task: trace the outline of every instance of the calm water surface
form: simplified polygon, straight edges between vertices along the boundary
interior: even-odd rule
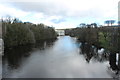
[[[89,57],[89,61],[88,62],[87,56],[81,53],[80,44],[81,43],[77,42],[75,38],[72,38],[68,36],[60,36],[56,41],[52,42],[47,42],[39,44],[38,45],[38,46],[27,47],[23,47],[17,48],[13,50],[8,50],[3,58],[3,75],[1,75],[5,78],[108,78],[112,77],[108,69],[109,63],[107,60],[101,59],[101,57],[100,56],[94,57]]]

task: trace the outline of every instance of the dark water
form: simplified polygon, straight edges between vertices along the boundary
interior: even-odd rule
[[[85,50],[82,47],[80,50],[80,45],[82,45],[78,42],[77,42],[75,38],[72,38],[68,36],[60,36],[57,41],[51,42],[43,42],[39,44],[36,46],[24,46],[16,48],[13,50],[8,50],[5,52],[5,56],[3,58],[3,78],[108,78],[112,77],[111,73],[109,70],[108,65],[109,67],[109,62],[107,58],[107,57],[100,55],[102,54],[97,54],[97,55],[91,52],[90,54],[84,54],[90,51],[90,49],[89,48]]]

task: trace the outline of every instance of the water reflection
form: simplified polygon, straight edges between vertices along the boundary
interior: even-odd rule
[[[32,46],[28,45],[30,46],[22,46],[16,47],[12,49],[7,49],[5,52],[5,54],[3,58],[3,62],[4,64],[4,60],[5,58],[7,62],[9,67],[14,69],[15,67],[15,69],[19,67],[21,63],[21,61],[23,58],[24,57],[29,57],[30,53],[28,53],[32,50]]]
[[[82,43],[81,47],[81,51],[83,55],[84,54],[86,60],[89,64],[91,58],[92,58],[95,53],[94,52],[94,48],[92,48],[92,46],[86,43]]]
[[[34,48],[37,48],[41,50],[45,49],[47,47],[51,47],[54,43],[56,40],[45,40],[47,41],[42,41],[34,45]]]
[[[109,59],[109,55],[103,51],[105,50],[103,49],[98,50],[100,49],[98,49],[94,46],[86,43],[82,43],[82,45],[80,47],[81,51],[80,54],[83,54],[87,62],[89,63],[91,59],[98,60],[96,61],[102,62],[107,61]]]
[[[43,42],[33,46],[30,48],[26,47],[22,47],[18,50],[16,49],[7,51],[3,59],[3,77],[12,78],[110,78],[111,76],[110,74],[109,76],[107,66],[109,66],[109,60],[102,56],[106,55],[104,54],[97,54],[97,53],[94,47],[88,44],[82,44],[76,41],[76,39],[68,36],[62,36],[58,38],[58,40],[50,42]],[[25,51],[23,50],[24,48],[25,50]],[[11,68],[8,67],[10,66]],[[81,45],[81,49],[80,47]],[[81,51],[81,55],[80,53]]]
[[[95,50],[98,48],[96,48],[91,45],[87,43],[82,43],[81,47],[80,45],[81,52],[80,53],[84,55],[84,57],[88,63],[89,63],[91,59],[93,60],[94,58],[94,62],[96,60],[100,62],[109,61],[109,64],[108,69],[114,72],[111,72],[115,74],[114,77],[117,77],[115,76],[120,75],[119,72],[120,74],[119,70],[120,72],[120,54],[118,54],[111,52],[109,53],[105,52],[105,50],[103,48],[99,50]],[[113,74],[112,75],[113,77]]]
[[[109,60],[110,68],[115,71],[116,71],[116,74],[119,74],[119,69],[120,71],[119,65],[120,67],[119,63],[119,59],[117,62],[116,56],[117,58],[116,53],[110,53]]]
[[[20,66],[22,61],[24,61],[23,58],[24,56],[24,58],[29,57],[33,50],[34,50],[38,49],[43,50],[47,47],[49,47],[53,45],[53,41],[49,40],[50,41],[42,41],[34,45],[30,45],[15,47],[10,49],[6,49],[5,51],[5,55],[3,57],[3,64],[5,59],[5,61],[7,61],[9,67],[14,69],[15,68],[16,69]]]

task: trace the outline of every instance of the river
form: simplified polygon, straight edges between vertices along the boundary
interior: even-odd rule
[[[56,41],[50,42],[45,42],[31,48],[27,47],[23,47],[17,48],[13,50],[12,49],[5,52],[5,54],[3,57],[3,78],[110,78],[112,77],[110,72],[109,71],[108,67],[109,65],[109,61],[107,60],[103,60],[97,59],[101,57],[91,57],[89,62],[86,60],[85,55],[81,54],[80,43],[74,38],[72,38],[68,36],[60,36]]]

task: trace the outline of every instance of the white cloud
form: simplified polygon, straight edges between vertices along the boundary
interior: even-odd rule
[[[26,12],[18,9],[18,10],[14,8],[9,6],[5,6],[0,4],[0,17],[4,17],[8,15],[14,17],[23,17],[28,15],[29,13],[30,12]]]
[[[11,1],[11,0],[7,2],[11,2],[11,4],[14,4],[12,5],[18,8],[26,11],[30,11],[43,12],[44,14],[51,15],[57,15],[72,16],[87,16],[82,14],[84,14],[91,13],[91,9],[92,10],[92,14],[90,15],[94,15],[93,16],[98,14],[98,16],[100,12],[100,14],[106,12],[108,11],[106,10],[114,9],[112,8],[116,6],[118,2],[118,0],[40,0],[28,1],[14,0]]]
[[[55,26],[63,27],[70,26],[75,26],[82,22],[83,21],[90,22],[95,21],[99,21],[100,24],[102,20],[103,21],[107,19],[117,19],[118,14],[117,9],[118,1],[120,0],[3,0],[5,1],[0,1],[1,3],[5,3],[4,4],[0,4],[0,9],[3,9],[0,12],[0,16],[4,16],[8,14],[12,16],[18,17],[19,18],[25,21],[26,19],[26,21],[30,20],[30,22],[39,23],[43,22],[41,23],[49,24]]]

